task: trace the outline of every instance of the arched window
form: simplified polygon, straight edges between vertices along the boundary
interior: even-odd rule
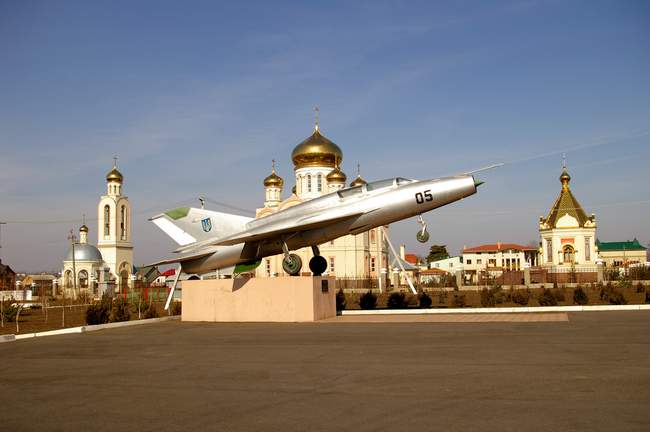
[[[86,270],[81,270],[78,274],[80,288],[88,288],[88,274]]]
[[[126,221],[127,213],[126,206],[122,204],[121,209],[121,221],[120,225],[121,233],[121,240],[126,240]]]
[[[575,261],[575,257],[574,248],[569,245],[565,245],[563,249],[563,262],[566,263],[572,263]]]
[[[317,191],[320,192],[322,191],[322,175],[319,173],[317,176]]]
[[[72,274],[70,270],[67,270],[64,275],[64,286],[65,288],[69,288],[72,286],[72,282],[71,277]]]
[[[110,235],[110,206],[105,204],[104,209],[104,236],[107,237]]]
[[[307,178],[307,191],[310,192],[312,191],[311,176],[309,173],[306,178]]]

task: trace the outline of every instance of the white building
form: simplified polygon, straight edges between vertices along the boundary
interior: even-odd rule
[[[560,177],[562,187],[559,195],[546,217],[540,216],[539,223],[539,229],[541,244],[540,250],[541,266],[548,267],[570,268],[579,266],[583,268],[595,268],[597,257],[596,244],[596,219],[594,214],[588,217],[572,193],[569,186],[571,179],[565,166]]]
[[[77,292],[87,292],[91,294],[96,294],[97,283],[116,284],[122,293],[132,284],[131,277],[133,273],[133,247],[131,241],[131,210],[128,198],[122,194],[123,177],[114,163],[113,169],[106,175],[107,187],[107,194],[101,197],[98,206],[98,243],[97,247],[87,242],[89,229],[84,223],[79,230],[79,238],[69,250],[63,262],[62,279],[59,284],[66,290],[66,295],[71,297],[77,294],[72,291],[76,281]]]
[[[339,169],[343,158],[342,150],[334,143],[323,135],[316,124],[313,133],[306,139],[295,147],[292,153],[295,178],[295,186],[290,196],[283,200],[282,196],[284,181],[275,171],[274,165],[270,175],[264,179],[265,198],[264,207],[257,209],[256,217],[260,218],[300,203],[344,188],[347,176]],[[382,285],[386,287],[388,271],[388,245],[381,230],[377,228],[361,234],[345,236],[319,246],[320,253],[328,262],[327,274],[343,278],[371,278],[378,279],[382,274]],[[272,277],[284,274],[282,267],[282,255],[264,258],[256,271],[256,277]],[[303,274],[310,274],[307,264],[313,255],[311,248],[304,248],[294,252],[300,256],[303,262]],[[359,174],[350,186],[366,184]]]
[[[429,262],[429,269],[438,269],[453,274],[458,271],[463,271],[463,257],[458,256],[456,257],[451,257],[435,261]]]
[[[525,246],[513,243],[504,243],[498,242],[495,244],[487,244],[469,248],[464,248],[462,258],[465,280],[475,281],[479,281],[479,274],[482,272],[488,273],[493,276],[498,276],[504,271],[516,271],[523,270],[526,265],[531,266],[537,265],[537,257],[538,251],[536,247]]]

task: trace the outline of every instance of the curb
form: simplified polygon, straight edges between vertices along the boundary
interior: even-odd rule
[[[9,342],[11,342],[15,340],[15,335],[11,334],[7,335],[4,335],[0,336],[0,343]]]
[[[0,343],[5,342],[9,342],[17,340],[68,334],[75,334],[96,331],[106,329],[126,327],[141,325],[174,320],[180,320],[180,316],[170,316],[168,317],[164,317],[129,321],[96,325],[89,325],[42,332],[21,334],[17,335],[6,335],[0,336]]]
[[[650,310],[650,304],[644,304],[640,305],[607,305],[585,306],[562,306],[530,307],[487,308],[459,308],[437,309],[391,309],[369,310],[345,310],[341,311],[341,315],[412,315],[435,314],[465,314],[498,313],[518,313],[563,312],[587,312],[610,311],[635,310]]]

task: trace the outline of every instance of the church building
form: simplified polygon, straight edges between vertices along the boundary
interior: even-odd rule
[[[291,156],[294,167],[295,183],[290,196],[283,200],[282,196],[284,181],[276,172],[274,162],[271,174],[264,179],[265,200],[262,208],[257,209],[256,217],[261,218],[311,199],[345,188],[347,177],[340,168],[343,157],[341,149],[321,133],[317,122],[312,134],[294,148]],[[342,278],[358,279],[365,278],[381,279],[381,283],[385,285],[387,281],[388,245],[380,227],[361,234],[345,236],[319,246],[321,256],[327,260],[328,266],[327,274]],[[271,277],[285,275],[282,266],[282,254],[263,259],[256,271],[256,277]],[[311,248],[304,248],[293,252],[299,255],[304,262],[308,262],[313,255]],[[358,186],[366,183],[358,172],[357,176],[349,186]],[[308,269],[303,269],[304,274],[310,274]]]
[[[564,164],[560,178],[561,190],[559,195],[546,217],[540,216],[539,223],[539,230],[541,242],[540,249],[540,260],[542,267],[554,268],[558,270],[576,268],[588,269],[595,268],[598,257],[596,247],[596,219],[594,214],[587,215],[573,194],[570,188],[571,177]]]
[[[126,291],[131,284],[131,276],[133,272],[133,247],[131,241],[131,208],[128,198],[122,194],[123,176],[118,169],[115,161],[113,168],[106,176],[107,188],[107,193],[101,197],[98,206],[98,238],[97,247],[87,242],[89,230],[85,223],[79,228],[79,238],[70,248],[63,263],[62,279],[61,284],[66,290],[66,295],[75,295],[71,291],[76,284],[79,293],[85,291],[91,294],[97,294],[97,285],[101,283],[105,286],[116,287],[122,292]]]

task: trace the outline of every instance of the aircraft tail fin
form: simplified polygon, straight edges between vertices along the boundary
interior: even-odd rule
[[[252,218],[198,208],[182,207],[167,211],[150,219],[154,224],[168,235],[177,243],[182,246],[190,245],[196,243],[215,238],[224,237],[243,230],[245,226]]]

